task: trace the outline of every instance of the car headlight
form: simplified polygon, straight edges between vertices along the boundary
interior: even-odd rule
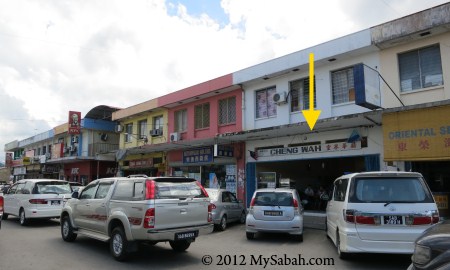
[[[429,262],[431,258],[431,250],[429,247],[418,245],[416,245],[415,248],[414,255],[413,253],[412,260],[413,262],[421,265],[425,264]]]

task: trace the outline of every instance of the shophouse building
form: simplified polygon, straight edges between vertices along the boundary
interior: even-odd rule
[[[83,119],[80,118],[79,127],[76,132],[70,132],[71,127],[69,122],[58,126],[48,131],[20,141],[14,141],[5,145],[5,150],[7,156],[6,160],[11,160],[7,166],[11,168],[15,181],[22,179],[40,178],[61,179],[78,182],[86,184],[95,179],[102,177],[114,176],[117,172],[117,167],[115,155],[119,148],[118,141],[118,136],[114,131],[115,123],[111,121],[111,113],[118,109],[107,106],[97,106],[89,111]],[[70,112],[76,114],[78,119],[79,112]]]
[[[219,139],[218,134],[242,131],[242,89],[238,86],[232,84],[231,74],[207,81],[113,113],[113,120],[117,121],[120,138],[121,151],[119,164],[121,172],[125,175],[143,173],[150,176],[169,175],[185,176],[197,179],[206,187],[222,187],[237,193],[240,199],[244,199],[244,142],[231,142],[225,139]]]
[[[402,170],[409,170],[421,172],[425,177],[433,193],[442,216],[450,217],[450,213],[448,205],[450,190],[450,34],[450,2],[371,28],[372,34],[372,43],[380,48],[380,70],[390,87],[386,85],[382,88],[385,98],[383,105],[386,109],[383,113],[384,160],[388,166]],[[393,92],[398,98],[394,97]]]

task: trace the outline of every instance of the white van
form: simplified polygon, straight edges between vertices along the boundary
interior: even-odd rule
[[[431,193],[421,173],[405,172],[366,172],[346,175],[340,177],[334,181],[334,188],[332,197],[327,206],[327,235],[335,244],[340,258],[345,258],[350,253],[385,253],[412,254],[414,250],[414,241],[426,229],[439,221],[438,209]]]
[[[23,179],[13,184],[3,196],[4,198],[4,210],[3,219],[7,219],[9,215],[18,216],[21,225],[26,225],[30,219],[39,218],[59,218],[63,203],[66,199],[70,198],[72,192],[69,183],[63,180],[47,179]]]

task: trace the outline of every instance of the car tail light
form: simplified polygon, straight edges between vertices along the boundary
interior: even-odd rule
[[[407,226],[408,225],[423,225],[434,224],[439,222],[439,215],[437,211],[433,211],[432,210],[431,215],[412,215],[408,216],[405,218]]]
[[[354,213],[355,215],[355,210],[349,210],[343,209],[343,213],[344,221],[348,222],[349,223],[355,223],[355,218]]]
[[[250,208],[254,208],[253,207],[255,204],[255,198],[252,198],[252,199],[250,203]]]
[[[300,214],[299,211],[299,204],[297,200],[293,198],[292,201],[293,199],[292,205],[293,203],[294,211],[294,215],[298,216]]]
[[[143,223],[144,228],[154,228],[155,224],[155,208],[148,208],[145,214],[144,221],[144,225]]]
[[[216,209],[216,205],[215,204],[211,204],[211,210]]]
[[[155,182],[153,180],[149,180],[147,181],[146,182],[146,190],[145,199],[147,200],[151,199],[155,199]]]
[[[212,214],[213,204],[209,204],[208,207],[208,221],[210,224],[213,220],[212,219]]]
[[[207,192],[203,186],[197,181],[196,182],[196,183],[200,188],[202,192],[205,197],[209,197],[208,193]]]
[[[299,206],[299,204],[297,200],[295,199],[293,199],[293,204],[294,208],[298,208]]]
[[[4,209],[3,211],[4,203],[4,199],[1,195],[0,197],[0,213],[3,213]]]
[[[49,202],[45,199],[30,199],[29,202],[31,204],[46,204]]]
[[[432,223],[435,224],[439,222],[440,220],[439,212],[437,210],[433,210],[435,211],[432,211]]]

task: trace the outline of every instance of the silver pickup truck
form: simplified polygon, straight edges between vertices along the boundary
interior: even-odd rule
[[[207,193],[200,183],[194,179],[179,177],[162,177],[132,176],[98,179],[88,184],[80,193],[74,192],[71,198],[64,204],[61,214],[61,233],[63,240],[70,242],[75,240],[78,234],[104,241],[109,241],[111,253],[115,259],[121,261],[127,259],[131,252],[137,251],[139,242],[155,243],[169,241],[171,247],[176,251],[185,251],[199,235],[211,233],[213,228],[210,200]]]

